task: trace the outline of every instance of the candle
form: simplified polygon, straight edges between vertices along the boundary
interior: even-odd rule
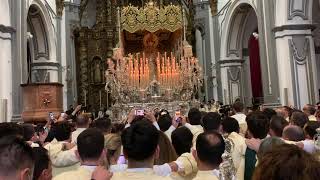
[[[144,77],[142,76],[144,76],[143,69],[143,60],[144,59],[140,58],[139,72],[139,76],[137,77],[140,77],[139,82],[139,88],[143,88],[143,81],[142,81]]]
[[[171,80],[171,76],[170,78],[171,73],[170,75],[171,68],[170,61],[170,57],[168,57],[167,60],[167,68],[168,82],[168,87],[170,90],[170,85],[171,81],[170,83]]]

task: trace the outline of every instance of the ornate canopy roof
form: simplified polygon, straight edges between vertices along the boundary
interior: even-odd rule
[[[154,2],[150,2],[146,4],[146,6],[141,8],[134,6],[130,5],[123,8],[121,12],[121,26],[122,30],[125,30],[131,33],[136,32],[140,30],[145,30],[151,32],[155,32],[159,30],[167,30],[173,32],[179,29],[182,29],[183,25],[183,19],[182,10],[180,6],[175,5],[171,4],[160,8],[153,3]]]

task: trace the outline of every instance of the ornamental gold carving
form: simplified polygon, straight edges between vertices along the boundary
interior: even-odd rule
[[[210,0],[210,5],[212,16],[215,16],[218,12],[218,0]]]
[[[63,13],[64,5],[64,0],[56,0],[56,10],[57,16],[61,17]]]
[[[121,25],[122,29],[127,31],[131,33],[137,32],[139,30],[145,30],[151,32],[155,32],[159,30],[164,29],[173,32],[177,30],[182,28],[183,20],[182,11],[180,6],[172,5],[173,4],[160,8],[152,2],[148,2],[144,8],[140,8],[130,5],[122,9],[121,14]]]

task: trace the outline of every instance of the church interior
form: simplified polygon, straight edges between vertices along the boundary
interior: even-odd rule
[[[317,180],[320,174],[320,0],[0,0],[0,180],[161,180]]]
[[[1,116],[10,121],[32,121],[47,116],[48,111],[58,113],[82,103],[86,112],[112,111],[120,117],[119,113],[124,113],[133,106],[154,107],[169,106],[172,110],[180,106],[188,107],[197,104],[212,102],[228,105],[240,99],[248,107],[258,104],[262,104],[268,107],[275,107],[283,105],[292,105],[300,108],[305,104],[318,102],[319,96],[319,26],[318,19],[319,2],[315,0],[301,3],[291,0],[287,4],[272,2],[265,3],[234,0],[209,1],[187,0],[176,1],[168,0],[137,0],[133,1],[121,0],[52,0],[46,1],[40,0],[12,1],[3,0],[3,17],[0,22],[2,51],[7,53],[2,55],[3,59],[9,59],[3,63],[4,85],[2,89]],[[281,7],[286,7],[287,19],[281,20]],[[284,51],[277,50],[273,47],[278,47]]]

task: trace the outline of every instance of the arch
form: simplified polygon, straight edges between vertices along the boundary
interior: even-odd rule
[[[240,96],[245,103],[249,105],[255,100],[259,101],[260,103],[264,102],[264,76],[263,72],[266,70],[262,62],[265,50],[260,47],[262,41],[254,41],[253,32],[255,32],[263,34],[263,21],[257,10],[256,4],[252,3],[256,1],[243,0],[239,0],[231,3],[225,17],[225,20],[222,26],[221,37],[220,62],[222,66],[221,74],[223,86],[222,87],[226,103],[232,103],[235,98]],[[252,72],[254,74],[258,74],[261,76],[251,76]],[[240,73],[236,73],[235,68],[242,72]],[[231,77],[236,77],[235,79],[231,79]],[[261,38],[263,42],[263,36]]]
[[[205,25],[202,23],[197,23],[194,25],[194,29],[197,30],[199,30],[201,34],[202,38],[205,34]]]
[[[43,29],[46,35],[47,45],[48,51],[48,55],[46,60],[53,62],[56,62],[56,37],[54,29],[54,26],[48,11],[46,7],[41,0],[33,0],[29,6],[28,9],[27,13],[25,17],[28,17],[29,12],[34,8],[38,10],[39,15],[41,19],[41,22],[43,26]]]
[[[245,0],[238,0],[240,1],[235,1],[231,4],[227,13],[226,16],[224,23],[222,26],[221,41],[221,52],[220,52],[222,61],[223,60],[228,60],[241,59],[242,55],[242,48],[243,44],[241,44],[243,35],[243,30],[244,30],[242,25],[246,22],[246,19],[248,14],[248,10],[253,9],[253,11],[257,16],[258,23],[259,22],[261,22],[258,15],[256,6],[251,2],[253,1]],[[260,27],[259,23],[258,26]]]
[[[49,48],[47,31],[40,11],[35,5],[31,5],[29,9],[27,20],[27,33],[29,37],[28,42],[32,48],[32,54],[35,54],[34,55],[31,60],[36,60],[40,61],[49,60],[49,54],[50,56]]]

